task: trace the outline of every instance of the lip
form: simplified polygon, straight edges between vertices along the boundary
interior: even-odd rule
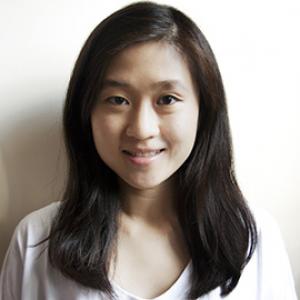
[[[143,151],[135,149],[134,151],[133,150],[129,151],[126,150],[126,151],[123,150],[122,152],[126,157],[129,161],[135,165],[140,166],[146,166],[150,164],[161,157],[164,153],[166,149],[147,149],[147,151],[144,148]],[[154,151],[158,151],[161,150],[159,153],[153,156],[149,157],[138,157],[132,156],[127,152],[144,152]]]
[[[162,147],[160,148],[136,148],[124,149],[123,151],[129,152],[131,153],[135,153],[140,152],[145,153],[149,152],[158,151],[164,150],[166,149]]]

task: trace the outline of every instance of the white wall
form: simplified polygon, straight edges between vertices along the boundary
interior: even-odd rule
[[[300,252],[300,222],[299,213],[300,183],[300,141],[299,125],[300,107],[299,103],[300,53],[299,31],[300,25],[300,4],[298,0],[272,1],[265,0],[245,1],[232,0],[174,1],[163,2],[174,5],[185,12],[195,20],[206,35],[216,55],[222,73],[227,94],[235,153],[237,174],[242,190],[249,201],[260,204],[269,210],[279,223],[291,261],[296,284],[300,296],[300,262],[297,257]],[[65,166],[64,151],[61,138],[61,110],[70,73],[80,48],[90,32],[104,17],[129,1],[112,1],[108,6],[107,1],[41,0],[14,1],[6,0],[0,2],[0,34],[1,38],[0,57],[0,235],[0,263],[16,223],[27,213],[57,199],[63,187]]]

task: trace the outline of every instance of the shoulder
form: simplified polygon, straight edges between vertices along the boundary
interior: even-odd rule
[[[21,220],[16,227],[14,234],[15,238],[18,240],[22,239],[26,244],[35,243],[39,242],[42,239],[46,238],[50,232],[52,222],[57,213],[60,206],[61,202],[54,202],[46,206],[31,212],[22,219]]]
[[[257,228],[257,244],[260,254],[265,254],[265,261],[271,260],[272,258],[277,260],[283,257],[283,256],[287,257],[287,251],[281,230],[279,224],[272,214],[263,207],[255,206],[252,205],[250,208],[256,222]]]
[[[259,255],[263,255],[265,262],[272,258],[277,260],[283,257],[283,256],[287,256],[287,253],[282,233],[279,225],[277,221],[273,215],[269,211],[262,207],[256,205],[252,205],[250,208],[254,217],[256,223],[257,231],[257,250]]]
[[[51,222],[53,217],[54,217],[58,210],[61,203],[61,202],[57,201],[59,202],[53,202],[50,204],[39,209],[33,211],[25,216],[20,222],[20,224],[25,225],[38,223],[43,222],[41,223],[46,223]]]
[[[290,263],[286,246],[279,226],[275,218],[264,208],[258,206],[250,205],[250,208],[255,220],[257,227],[257,245],[253,256],[250,261],[249,266],[246,266],[244,277],[245,278],[248,286],[251,280],[258,281],[257,294],[261,295],[261,299],[296,299],[295,287]],[[254,287],[253,290],[257,290]]]
[[[31,247],[49,236],[52,221],[57,212],[61,202],[55,202],[40,209],[34,211],[24,217],[18,224],[15,229],[5,256],[0,275],[0,299],[20,299],[24,297],[27,299],[37,299],[31,297],[31,292],[35,290],[36,284],[36,279],[42,276],[43,272],[42,270],[46,268],[48,273],[50,269],[47,264],[47,255],[44,255],[39,261],[34,260],[42,253],[43,246]],[[25,295],[21,294],[26,290]]]
[[[251,204],[250,209],[253,215],[255,222],[256,222],[257,230],[258,237],[267,233],[272,235],[272,233],[276,236],[281,235],[279,226],[276,220],[272,214],[269,211],[262,207],[257,205]]]

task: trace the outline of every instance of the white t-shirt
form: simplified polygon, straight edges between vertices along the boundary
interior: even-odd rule
[[[51,221],[58,209],[59,202],[55,202],[26,216],[17,226],[14,233],[4,260],[0,277],[0,300],[103,300],[107,299],[101,292],[84,287],[74,281],[64,277],[58,270],[52,268],[48,260],[47,242],[37,247],[27,247],[36,243],[46,237],[49,232]],[[277,225],[271,216],[262,209],[255,209],[254,214],[258,229],[258,244],[252,258],[245,268],[237,286],[225,299],[229,300],[293,300],[297,299],[288,257]],[[191,268],[191,261],[173,285],[154,300],[182,300],[187,299],[185,295],[189,287],[189,279]],[[112,282],[114,290],[120,300],[145,300],[142,298],[134,295]],[[215,300],[224,299],[220,297],[220,289],[217,288],[199,299],[204,300]],[[40,256],[42,248],[44,250]]]

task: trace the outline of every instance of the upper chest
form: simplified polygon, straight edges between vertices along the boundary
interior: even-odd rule
[[[118,240],[115,252],[114,260],[111,265],[110,272],[111,279],[120,287],[129,292],[140,297],[147,298],[154,298],[166,291],[176,282],[185,268],[189,260],[189,256],[183,240],[180,235],[169,233],[163,234],[149,231],[145,231],[135,235],[129,235],[121,231],[118,235]]]

